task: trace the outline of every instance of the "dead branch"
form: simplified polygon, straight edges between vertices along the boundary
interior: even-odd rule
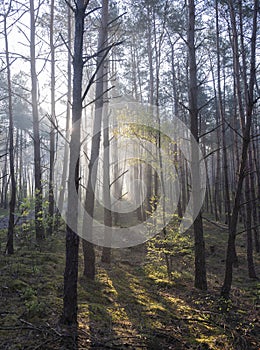
[[[218,125],[214,128],[209,131],[205,132],[205,133],[200,135],[199,138],[202,138],[209,134],[213,132],[223,125],[223,123],[222,123]]]
[[[116,182],[130,170],[127,170],[125,171],[121,174],[115,179],[110,183],[109,187],[110,189],[115,182]]]
[[[101,66],[106,58],[108,54],[112,48],[119,45],[123,43],[123,41],[116,43],[114,43],[110,45],[105,49],[106,51],[102,57],[98,65],[97,66],[95,71],[90,79],[88,84],[82,97],[82,101],[84,101],[94,81],[96,75]]]
[[[219,228],[226,230],[228,230],[228,227],[227,226],[223,226],[205,217],[203,217],[203,220],[205,220],[209,222]]]

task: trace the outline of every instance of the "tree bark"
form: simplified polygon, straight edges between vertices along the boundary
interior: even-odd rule
[[[229,226],[230,223],[231,208],[230,201],[229,187],[228,166],[227,156],[226,141],[226,133],[225,112],[223,102],[221,87],[221,73],[220,54],[219,21],[218,2],[216,2],[216,22],[217,44],[217,82],[218,98],[218,102],[220,117],[222,133],[222,143],[223,165],[224,185],[225,211],[226,221]]]
[[[105,247],[103,247],[101,261],[110,265],[111,261],[111,241],[112,237],[111,236],[110,229],[112,226],[111,198],[110,191],[110,151],[109,128],[109,113],[106,98],[107,100],[107,95],[105,92],[104,96],[105,102],[103,108],[103,131],[104,129],[103,142],[104,151],[103,160],[103,191],[104,213],[104,226],[105,224],[104,233],[104,239]],[[108,80],[107,67],[108,63],[106,60],[104,70],[104,90],[107,91],[107,84]]]
[[[254,141],[252,141],[253,155],[252,152],[250,154],[252,159],[250,160],[251,164],[251,169],[256,169],[257,179],[256,184],[257,182],[258,194],[258,199],[257,196],[256,191],[254,185],[255,187],[255,182],[254,180],[255,176],[253,170],[251,173],[251,185],[250,183],[252,193],[252,197],[254,201],[253,210],[254,231],[254,237],[255,249],[258,254],[260,251],[259,230],[259,229],[258,225],[260,220],[260,216],[259,211],[257,211],[258,205],[259,207],[260,191],[260,171],[256,153],[256,146]]]
[[[55,56],[54,33],[54,6],[55,0],[51,0],[50,9],[51,10],[50,17],[50,39],[51,61],[51,115],[50,117],[52,122],[50,126],[50,151],[49,160],[50,164],[49,175],[49,197],[48,202],[49,200],[48,211],[48,233],[50,236],[53,232],[54,214],[54,206],[53,183],[53,169],[54,165],[55,147],[55,131],[54,127],[55,119]]]
[[[199,142],[198,127],[198,122],[199,118],[198,109],[198,104],[197,100],[198,96],[197,73],[195,40],[195,7],[194,0],[189,0],[188,6],[189,12],[188,44],[189,58],[189,112],[191,123],[191,132],[196,141]],[[207,289],[206,267],[205,256],[205,247],[203,230],[202,215],[200,211],[193,224],[194,230],[195,252],[195,279],[194,284],[196,288],[203,290]],[[192,164],[193,180],[197,180],[195,185],[194,181],[193,184],[196,188],[194,192],[194,206],[196,206],[199,201],[201,183],[200,182],[200,171],[199,167],[200,161],[196,149],[192,146]]]
[[[39,122],[38,103],[37,99],[38,93],[37,74],[36,69],[36,54],[35,49],[36,45],[35,40],[35,21],[36,21],[35,17],[34,0],[30,0],[30,52],[31,82],[31,93],[32,103],[33,125],[33,134],[34,156],[34,171],[35,183],[34,181],[35,189],[35,223],[36,239],[39,244],[44,237],[43,218],[42,195],[42,187],[41,160],[40,139]]]
[[[11,2],[10,4],[9,9],[4,16],[4,26],[5,48],[5,53],[7,72],[8,96],[8,102],[9,124],[9,155],[10,169],[11,191],[11,196],[9,204],[9,219],[8,224],[7,243],[6,250],[7,254],[14,254],[14,217],[16,202],[16,181],[15,176],[14,153],[14,133],[13,112],[12,93],[11,72],[9,54],[9,48],[7,26],[7,18],[11,9]]]
[[[77,222],[78,216],[78,209],[75,205],[76,202],[74,186],[78,192],[79,180],[79,165],[80,143],[80,126],[82,111],[82,96],[83,54],[83,43],[84,27],[85,11],[89,1],[77,0],[75,11],[75,26],[74,47],[73,70],[73,92],[72,115],[72,120],[73,126],[71,134],[70,149],[69,174],[68,185],[68,202],[67,215],[72,219],[74,223]],[[63,312],[61,319],[61,323],[69,325],[75,325],[77,322],[77,291],[79,236],[68,225],[66,231],[66,262],[64,276],[64,287]],[[74,165],[75,156],[77,160],[76,167],[75,169]]]
[[[248,150],[250,142],[250,136],[252,120],[252,115],[254,104],[255,66],[256,68],[256,44],[257,22],[257,16],[258,12],[259,0],[254,0],[254,10],[251,43],[250,72],[249,82],[247,92],[248,96],[246,110],[246,116],[243,135],[242,152],[239,171],[234,203],[232,213],[229,230],[228,246],[227,247],[226,260],[225,275],[224,282],[222,287],[221,294],[223,297],[228,298],[230,293],[232,283],[234,258],[236,235],[237,225],[241,199],[244,177],[245,179]],[[232,3],[230,0],[230,7],[231,15],[235,15],[232,12]]]
[[[87,213],[84,217],[84,222],[83,227],[86,227],[86,232],[84,235],[83,245],[84,259],[84,275],[91,279],[95,279],[95,253],[93,244],[91,243],[93,230],[93,220],[95,200],[95,192],[97,173],[97,166],[93,166],[98,159],[100,151],[101,126],[102,120],[103,95],[104,91],[104,59],[107,54],[107,50],[103,50],[107,47],[107,35],[108,13],[108,0],[102,0],[102,7],[101,26],[99,34],[97,51],[100,52],[97,58],[97,65],[98,69],[96,77],[96,85],[95,98],[96,96],[93,133],[91,149],[91,153],[89,165],[89,169],[85,207]]]
[[[252,205],[253,205],[251,193],[250,188],[250,174],[246,174],[245,185],[245,189],[246,211],[246,219],[245,226],[247,234],[247,254],[248,274],[249,278],[257,279],[255,268],[253,256],[253,245],[252,224]],[[247,162],[248,166],[248,169],[250,169],[249,165],[249,161]]]
[[[67,87],[67,94],[66,117],[66,140],[69,141],[70,137],[69,131],[71,123],[71,107],[72,85],[72,60],[71,56],[72,36],[72,12],[70,6],[68,8],[68,27],[67,25],[68,49],[67,74],[68,78]],[[66,185],[66,181],[68,170],[68,166],[69,146],[68,142],[65,142],[64,151],[64,160],[62,172],[61,183],[61,189],[59,194],[58,205],[59,210],[62,211],[63,209],[65,193]],[[58,229],[59,221],[59,215],[57,212],[56,227]],[[70,0],[68,2],[69,6],[70,4]]]

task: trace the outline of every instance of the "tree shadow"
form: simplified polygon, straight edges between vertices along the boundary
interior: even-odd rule
[[[126,312],[129,319],[134,326],[135,330],[145,341],[146,349],[172,349],[179,350],[188,348],[190,344],[199,346],[200,343],[196,340],[196,336],[191,333],[189,325],[183,318],[182,311],[175,308],[173,303],[163,298],[158,288],[152,284],[140,267],[135,268],[125,263],[116,268],[108,270],[107,273],[113,285],[117,292],[117,299]],[[176,303],[185,302],[176,297]]]
[[[79,317],[78,315],[79,325],[78,329],[80,348],[88,349],[93,348],[98,349],[117,348],[124,344],[122,344],[120,337],[114,328],[114,324],[112,314],[114,300],[110,290],[109,282],[101,278],[99,273],[95,282],[84,277],[79,278]]]
[[[78,328],[76,327],[72,327],[74,328],[66,328],[66,331],[63,331],[63,332],[59,345],[60,350],[66,350],[70,349],[73,350],[77,350],[79,349],[78,342]],[[47,347],[45,348],[44,347],[41,349],[48,349]]]

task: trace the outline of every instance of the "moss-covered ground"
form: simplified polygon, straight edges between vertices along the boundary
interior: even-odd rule
[[[97,276],[94,282],[85,279],[82,275],[83,260],[81,255],[78,288],[79,309],[78,313],[79,325],[73,337],[58,325],[62,309],[63,276],[65,257],[65,234],[61,231],[52,237],[48,237],[41,247],[35,244],[33,236],[27,228],[23,231],[21,227],[17,228],[15,253],[12,257],[3,255],[5,243],[5,232],[1,230],[0,285],[0,349],[16,350],[20,349],[41,350],[52,349],[155,349],[203,349],[238,350],[247,349],[258,350],[260,329],[259,320],[259,281],[250,280],[247,275],[245,240],[244,234],[238,235],[237,250],[240,265],[234,269],[234,282],[230,300],[226,301],[220,298],[220,288],[223,281],[225,252],[227,231],[205,220],[205,231],[209,288],[207,292],[198,291],[193,286],[193,255],[192,244],[190,249],[178,252],[172,258],[173,267],[172,280],[168,280],[163,262],[154,254],[147,254],[147,246],[143,245],[133,248],[113,251],[113,263],[109,266],[100,263],[100,248],[97,248]],[[254,255],[259,277],[259,255]]]

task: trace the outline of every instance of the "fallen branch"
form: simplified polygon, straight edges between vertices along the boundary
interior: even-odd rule
[[[203,220],[205,220],[209,222],[219,228],[226,230],[228,230],[228,227],[227,226],[223,226],[211,220],[206,218],[207,217],[203,217],[202,216]]]

